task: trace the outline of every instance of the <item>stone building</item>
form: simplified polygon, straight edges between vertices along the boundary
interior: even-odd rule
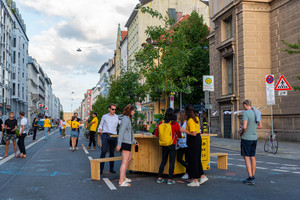
[[[259,136],[264,138],[266,131],[271,130],[270,121],[270,107],[267,107],[266,98],[266,89],[265,76],[269,74],[275,75],[275,81],[277,81],[281,75],[285,76],[291,85],[300,85],[300,81],[295,77],[300,76],[299,64],[300,62],[300,54],[291,55],[280,50],[286,48],[282,40],[292,43],[296,43],[300,38],[300,1],[296,0],[210,0],[211,32],[209,36],[210,46],[210,73],[215,76],[215,91],[211,93],[210,99],[213,105],[212,113],[214,113],[211,123],[212,133],[218,133],[221,137],[239,139],[238,131],[241,123],[242,115],[236,114],[224,114],[225,111],[233,112],[243,110],[242,103],[244,99],[251,99],[254,105],[261,108],[262,115],[263,129],[259,131]],[[287,96],[278,96],[276,92],[276,103],[273,107],[274,113],[274,129],[279,139],[294,141],[300,141],[300,91],[290,91]]]

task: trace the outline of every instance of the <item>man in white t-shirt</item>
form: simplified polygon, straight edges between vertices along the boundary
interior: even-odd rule
[[[28,121],[26,117],[25,119],[25,112],[21,111],[20,114],[21,120],[21,124],[19,138],[17,143],[20,151],[20,155],[17,157],[21,157],[26,158],[26,152],[25,145],[24,140],[25,142],[25,137],[27,136],[28,126]]]

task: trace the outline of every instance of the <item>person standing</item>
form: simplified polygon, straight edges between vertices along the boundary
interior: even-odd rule
[[[2,158],[6,158],[7,156],[9,146],[10,142],[11,139],[14,147],[15,157],[18,158],[17,154],[16,139],[16,132],[15,132],[17,128],[17,121],[14,117],[14,112],[10,112],[9,115],[10,116],[9,119],[6,120],[5,123],[6,134],[4,135],[4,139],[6,143],[5,154],[6,155]]]
[[[44,141],[48,141],[49,139],[49,129],[51,128],[51,124],[50,119],[49,120],[47,116],[45,116],[44,123],[44,131],[45,137]]]
[[[178,138],[178,144],[179,148],[177,151],[177,161],[186,168],[186,173],[180,178],[184,179],[188,179],[188,168],[189,166],[187,160],[188,162],[188,152],[187,139],[187,135],[185,132],[181,132],[181,137]],[[178,120],[182,128],[186,129],[187,123],[185,113],[184,111],[180,111],[178,115]],[[185,155],[185,160],[183,160],[183,156]]]
[[[26,152],[25,143],[25,139],[27,135],[28,127],[28,121],[26,117],[25,116],[25,112],[21,111],[19,114],[21,119],[21,123],[20,132],[18,140],[18,145],[20,152],[20,153],[19,157],[22,158],[26,158]]]
[[[190,133],[187,137],[187,141],[189,158],[188,160],[189,166],[189,178],[193,181],[187,185],[193,187],[198,187],[202,184],[209,180],[208,179],[204,174],[204,173],[201,161],[202,141],[202,139],[200,133],[201,133],[200,126],[200,121],[198,117],[196,115],[194,109],[192,105],[189,104],[185,106],[185,111],[187,122],[186,130]],[[200,178],[200,182],[198,181]]]
[[[61,128],[62,134],[62,138],[65,138],[66,126],[65,120],[63,118],[61,121]]]
[[[34,118],[32,125],[34,132],[33,137],[33,141],[36,142],[36,136],[38,129],[39,125],[38,124],[37,118]]]
[[[248,184],[252,185],[255,184],[256,159],[255,158],[257,142],[257,128],[262,129],[262,124],[260,120],[258,124],[257,125],[255,112],[252,110],[251,105],[251,101],[246,99],[243,103],[243,104],[245,111],[243,114],[243,125],[240,134],[242,138],[241,143],[241,156],[243,156],[245,161],[245,163],[249,177],[245,180],[243,182],[244,184]]]
[[[78,130],[80,126],[80,123],[76,120],[76,116],[73,116],[71,120],[68,121],[68,123],[69,123],[71,127],[71,131],[70,135],[72,142],[72,150],[74,153],[76,145],[76,141],[78,137]]]
[[[79,138],[78,139],[80,132],[80,126],[77,131],[78,131],[78,136],[76,142],[76,144],[75,147],[77,151],[78,149],[77,145],[78,147],[78,142]],[[76,121],[80,123],[81,123],[81,119],[78,117],[78,113],[76,111],[74,114],[75,118],[76,116]],[[70,150],[72,150],[72,142],[70,137]]]
[[[179,123],[178,125],[177,121],[177,117],[173,108],[168,108],[166,111],[165,115],[164,120],[160,123],[155,131],[155,135],[159,138],[160,144],[162,147],[162,160],[159,169],[157,183],[162,183],[165,181],[162,177],[165,165],[166,165],[169,156],[169,173],[168,180],[167,184],[169,185],[177,183],[173,179],[172,181],[174,171],[176,155],[176,148],[178,144],[178,139],[181,135]],[[163,140],[167,135],[171,135],[172,138],[168,138],[168,139],[172,139],[167,141],[167,139]]]
[[[101,136],[102,142],[101,153],[100,158],[105,158],[108,151],[109,151],[110,155],[110,157],[114,157],[114,153],[117,143],[117,138],[110,136],[117,135],[117,128],[120,123],[118,116],[118,115],[115,114],[116,110],[116,105],[114,104],[110,104],[109,107],[109,113],[102,116],[101,121],[98,128],[98,132]],[[114,169],[114,161],[110,161],[110,172],[113,173],[117,173]],[[100,172],[102,175],[104,168],[104,161],[100,166]]]
[[[133,116],[135,112],[134,110],[134,106],[130,105],[127,105],[124,110],[124,111],[123,115],[119,117],[120,121],[121,121],[118,140],[117,151],[121,151],[122,157],[122,163],[120,169],[119,187],[127,187],[132,185],[128,184],[132,181],[126,177],[126,171],[128,166],[129,166],[131,159],[131,147],[133,142],[136,145],[138,145],[137,141],[134,139],[132,126],[131,123],[131,119]]]
[[[96,149],[96,145],[95,136],[97,129],[98,125],[98,121],[97,114],[95,111],[92,115],[93,118],[91,122],[90,123],[90,128],[89,133],[90,135],[89,140],[89,144],[88,149],[90,149],[92,144],[93,144],[93,148]]]

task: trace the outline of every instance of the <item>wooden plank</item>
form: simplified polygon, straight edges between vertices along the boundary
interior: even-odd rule
[[[100,162],[92,162],[92,160],[90,160],[91,170],[91,179],[94,180],[100,180]]]
[[[100,162],[98,163],[103,162],[115,161],[122,160],[122,159],[121,155],[120,157],[110,157],[106,158],[94,159],[90,161],[93,162]]]
[[[224,155],[228,156],[228,153],[210,153],[210,156],[226,156]]]

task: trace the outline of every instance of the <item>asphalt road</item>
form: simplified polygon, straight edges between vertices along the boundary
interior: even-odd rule
[[[50,142],[44,142],[42,139],[43,134],[39,134],[40,141],[31,146],[27,150],[27,159],[19,159],[13,158],[0,161],[0,200],[36,200],[41,199],[45,200],[84,199],[176,199],[290,199],[299,199],[300,169],[300,161],[264,156],[257,156],[258,166],[255,186],[244,185],[241,183],[247,176],[243,161],[238,151],[231,151],[218,148],[211,148],[211,152],[229,152],[229,170],[217,170],[217,158],[212,158],[211,170],[205,172],[210,180],[204,184],[197,188],[191,188],[186,186],[187,181],[182,181],[179,176],[174,177],[177,182],[175,185],[159,184],[155,182],[156,178],[156,174],[139,173],[132,173],[127,176],[133,180],[131,188],[122,188],[118,187],[118,180],[119,174],[104,173],[101,181],[91,181],[90,176],[90,168],[89,159],[94,158],[98,158],[100,154],[100,149],[85,152],[81,144],[87,146],[88,142],[83,139],[82,134],[79,144],[81,148],[77,151],[73,152],[69,150],[69,137],[64,139],[60,138],[58,131],[52,133]],[[120,165],[120,161],[115,162],[115,168],[118,172]],[[27,146],[30,145],[32,139],[27,139]],[[9,155],[13,153],[11,144]],[[106,163],[105,171],[108,171],[108,163]],[[3,146],[0,151],[3,155]]]

